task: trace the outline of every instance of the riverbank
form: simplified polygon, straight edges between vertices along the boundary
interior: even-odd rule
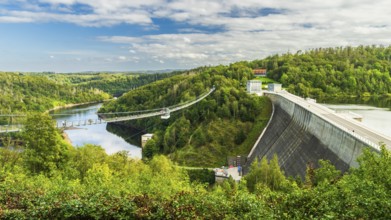
[[[86,102],[82,103],[68,104],[60,106],[57,106],[55,107],[45,111],[45,113],[49,113],[49,112],[57,110],[62,109],[70,108],[80,106],[92,104],[97,104],[113,100],[114,99],[109,99],[105,100],[99,101]]]
[[[67,133],[63,130],[61,132],[61,136],[62,136],[64,141],[69,144],[72,145],[72,142]]]
[[[66,133],[66,135],[62,135],[62,138],[68,143],[76,147],[88,144],[102,146],[108,154],[116,153],[122,151],[129,151],[133,157],[141,158],[141,148],[137,147],[139,145],[134,145],[128,142],[135,136],[135,132],[129,131],[129,129],[108,124],[103,123],[101,124],[96,124],[85,126],[76,126],[72,128],[68,128],[61,133]],[[101,107],[102,103],[97,104],[92,104],[60,109],[53,112],[53,119],[60,123],[63,121],[74,122],[91,119],[96,121],[97,117],[96,111]],[[125,134],[122,136],[118,135],[118,133]],[[140,140],[137,136],[136,140]]]

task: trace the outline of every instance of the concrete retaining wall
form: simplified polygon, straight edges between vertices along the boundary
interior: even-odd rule
[[[307,164],[311,163],[317,166],[318,160],[321,159],[329,160],[340,170],[344,172],[351,166],[355,167],[358,165],[356,159],[367,145],[349,133],[325,120],[321,117],[314,114],[310,111],[277,94],[267,94],[271,99],[274,105],[274,113],[270,124],[258,143],[254,148],[251,155],[249,155],[247,166],[256,158],[261,158],[265,156],[270,160],[274,154],[278,154],[280,165],[287,176],[305,176]]]

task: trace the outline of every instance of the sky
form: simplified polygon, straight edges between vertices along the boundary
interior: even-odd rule
[[[17,71],[32,72],[43,71],[66,72],[95,71],[124,71],[178,69],[188,69],[200,66],[226,64],[238,61],[261,59],[270,55],[322,47],[373,45],[382,45],[387,46],[391,44],[391,1],[386,0],[231,0],[0,0],[0,71]]]

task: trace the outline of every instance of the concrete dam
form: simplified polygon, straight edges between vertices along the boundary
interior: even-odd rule
[[[264,157],[270,160],[274,154],[278,154],[279,164],[287,176],[305,176],[307,164],[311,163],[316,167],[320,159],[328,160],[342,172],[346,171],[351,167],[358,167],[356,159],[362,152],[364,148],[369,148],[376,151],[380,151],[379,142],[385,143],[387,147],[391,146],[391,142],[390,138],[375,133],[371,135],[368,130],[357,122],[349,121],[338,116],[331,110],[312,101],[308,101],[284,91],[278,93],[264,92],[272,101],[273,105],[273,114],[267,126],[255,144],[247,158],[246,169],[256,158],[260,159]]]

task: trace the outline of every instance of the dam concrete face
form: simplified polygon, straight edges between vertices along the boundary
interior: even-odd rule
[[[358,167],[356,159],[368,145],[350,133],[330,122],[318,115],[314,114],[311,110],[288,99],[278,94],[268,93],[267,95],[272,100],[274,107],[273,115],[266,129],[248,156],[247,167],[256,159],[265,157],[270,160],[274,154],[277,154],[280,166],[287,176],[295,176],[299,175],[304,178],[308,164],[310,163],[317,168],[319,159],[328,160],[338,169],[343,172],[347,171],[350,167]]]

